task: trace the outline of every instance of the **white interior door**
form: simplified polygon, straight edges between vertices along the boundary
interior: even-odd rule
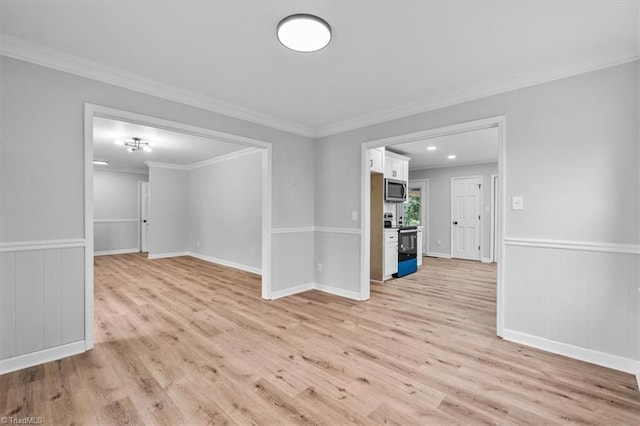
[[[148,237],[149,215],[149,200],[150,202],[149,183],[147,182],[140,182],[140,247],[142,252],[148,252]]]
[[[452,229],[451,254],[453,258],[473,260],[480,260],[480,199],[481,177],[469,177],[467,178],[452,178]]]

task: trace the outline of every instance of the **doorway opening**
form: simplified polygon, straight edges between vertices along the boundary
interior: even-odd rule
[[[407,157],[412,157],[410,147],[420,146],[422,150],[433,152],[434,147],[423,142],[449,139],[454,140],[456,136],[477,133],[492,134],[495,145],[495,152],[492,158],[466,161],[460,155],[457,161],[448,164],[428,165],[422,169],[434,169],[433,178],[413,171],[408,178],[407,199],[404,205],[404,219],[424,228],[422,253],[426,256],[448,258],[457,257],[486,262],[496,261],[496,335],[502,336],[504,311],[503,263],[501,257],[503,252],[504,176],[505,116],[498,116],[419,132],[364,142],[361,146],[361,204],[363,220],[361,224],[361,278],[360,289],[362,300],[370,298],[371,240],[371,222],[378,219],[372,216],[371,194],[372,170],[370,153],[383,146],[387,152]],[[479,166],[492,163],[493,171],[484,172],[479,182],[476,174],[463,173],[462,166]],[[449,160],[456,159],[455,153],[445,152],[444,146],[436,148]],[[435,184],[442,177],[444,169],[449,169],[446,184]],[[454,185],[458,185],[459,201],[454,203]],[[447,192],[446,203],[434,201],[441,200],[442,191]],[[457,221],[453,214],[457,211],[463,219]],[[461,166],[461,170],[454,170],[452,166]]]
[[[126,234],[128,252],[148,251],[148,258],[156,258],[189,255],[203,260],[261,274],[261,298],[271,299],[271,207],[272,203],[271,144],[267,142],[97,105],[85,104],[84,130],[85,148],[85,176],[84,207],[86,248],[85,256],[85,338],[87,350],[94,347],[94,251],[99,240],[101,245],[110,243]],[[92,161],[101,159],[94,154],[106,156],[118,149],[123,162],[111,171],[133,181],[127,203],[120,203],[120,188],[107,183],[114,195],[98,200],[94,196],[94,167],[98,170]],[[225,250],[240,241],[239,234],[252,237],[251,247],[243,247],[235,251],[252,257],[248,267],[240,263],[218,258],[210,253],[219,248],[213,238],[204,241],[198,236],[212,233],[211,225],[215,222],[214,215],[220,228],[235,233],[229,238],[220,240],[230,242],[223,246]],[[230,198],[237,193],[229,185],[235,181],[230,174],[239,172],[234,162],[246,159],[252,161],[252,183],[259,188],[250,209]],[[141,152],[127,150],[127,145],[122,143],[122,135],[132,139],[138,135],[130,134],[132,129],[155,129],[157,136],[156,145],[151,141],[149,148],[165,155],[145,160],[144,171],[139,162]],[[111,224],[119,222],[130,224],[128,232],[97,231],[104,224]],[[96,132],[96,122],[109,123],[115,129],[125,130],[126,135],[116,132],[106,135]],[[215,179],[219,194],[212,200],[211,174],[228,177]],[[109,211],[112,218],[99,222],[94,214]],[[181,150],[182,144],[199,147],[196,151]],[[170,134],[179,135],[178,143],[166,139]],[[243,221],[248,213],[253,215],[250,223]],[[224,219],[231,217],[235,220],[232,224]],[[115,217],[127,211],[126,217]],[[193,228],[192,224],[200,224],[201,228]],[[203,157],[194,159],[194,152]],[[194,216],[196,210],[204,213]],[[137,157],[138,163],[129,162]],[[98,149],[99,143],[105,144]]]

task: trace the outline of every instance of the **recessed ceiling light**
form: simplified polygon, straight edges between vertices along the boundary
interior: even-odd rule
[[[434,146],[428,146],[427,149],[428,151],[432,151],[436,150],[436,147]]]
[[[455,159],[456,157],[456,155],[450,154],[452,155],[448,155],[447,158],[450,159]]]
[[[100,160],[93,160],[93,164],[96,165],[108,165],[109,163],[108,161]]]
[[[277,31],[278,40],[286,47],[297,52],[312,52],[320,50],[327,46],[330,42],[332,37],[331,28],[327,22],[317,16],[308,14],[294,14],[285,18],[278,24]]]

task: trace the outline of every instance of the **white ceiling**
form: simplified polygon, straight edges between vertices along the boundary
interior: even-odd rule
[[[450,166],[496,162],[498,161],[499,138],[497,128],[486,129],[444,136],[396,145],[386,148],[389,150],[410,157],[409,166],[410,170]],[[436,147],[434,151],[427,151],[428,146]],[[455,159],[446,158],[451,154],[456,155]]]
[[[246,146],[185,134],[105,118],[95,117],[93,133],[94,139],[94,160],[105,160],[109,162],[109,166],[94,166],[97,170],[118,169],[148,171],[145,161],[165,163],[177,165],[187,165],[217,157],[237,151],[247,149]],[[123,146],[114,144],[116,140],[129,140],[134,136],[150,142],[152,149],[150,153],[139,151],[131,153]]]
[[[410,106],[458,94],[510,81],[531,81],[533,76],[575,71],[581,67],[618,63],[638,57],[638,1],[526,1],[224,1],[50,2],[2,1],[0,32],[11,39],[25,41],[143,77],[299,125],[318,135],[343,123],[364,123],[373,117],[384,118],[412,110]],[[297,12],[315,13],[331,24],[334,38],[328,47],[316,53],[302,54],[285,49],[275,37],[277,23],[286,16]]]

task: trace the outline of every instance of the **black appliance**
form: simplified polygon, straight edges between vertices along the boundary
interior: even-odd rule
[[[413,273],[417,271],[417,251],[418,246],[417,235],[417,226],[409,226],[407,227],[403,227],[399,229],[398,248],[398,272],[392,276],[397,277],[401,277]]]
[[[392,228],[396,226],[394,222],[394,217],[393,213],[384,213],[383,218],[383,224],[384,228]]]
[[[385,201],[390,202],[403,202],[407,201],[407,185],[406,181],[403,181],[391,179],[385,179],[384,185],[385,189]]]

